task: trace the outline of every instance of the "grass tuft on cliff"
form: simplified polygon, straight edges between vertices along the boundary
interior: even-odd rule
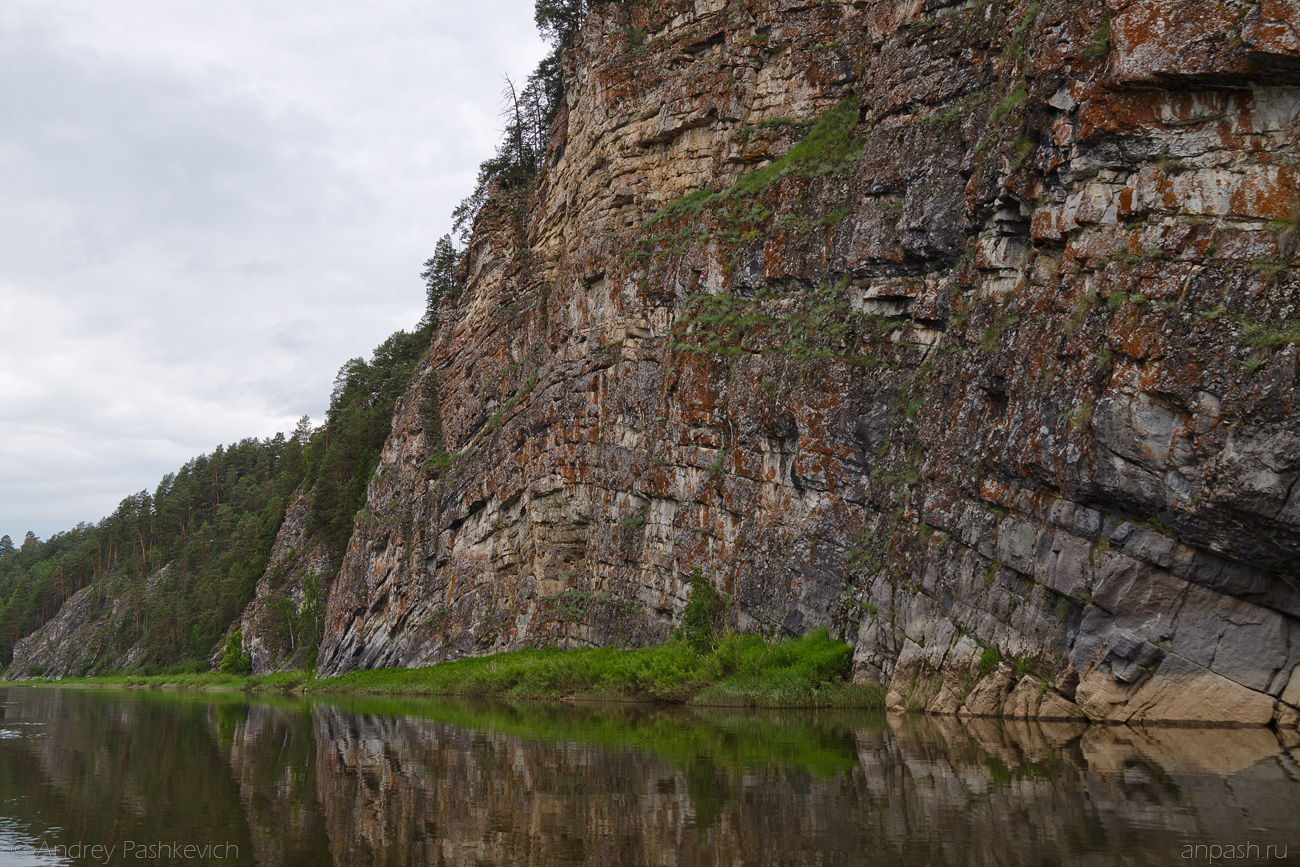
[[[718,193],[707,190],[696,190],[661,208],[647,219],[645,227],[649,227],[665,219],[695,215],[705,207],[717,203],[755,198],[765,192],[784,177],[808,178],[831,175],[842,175],[852,170],[861,156],[864,144],[853,136],[859,122],[860,100],[856,91],[851,90],[813,124],[807,135],[794,144],[790,151],[766,166],[743,176],[728,190]]]

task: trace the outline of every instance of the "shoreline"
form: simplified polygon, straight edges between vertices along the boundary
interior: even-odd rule
[[[727,700],[677,700],[622,692],[527,694],[470,689],[427,691],[416,689],[394,689],[377,686],[347,688],[334,684],[337,679],[354,675],[422,672],[451,662],[423,668],[369,669],[319,680],[306,671],[243,676],[213,673],[180,675],[116,675],[55,679],[22,679],[0,682],[0,686],[49,689],[145,691],[185,694],[207,694],[336,699],[408,699],[414,701],[450,699],[522,702],[571,705],[621,705],[649,707],[748,710],[824,710],[859,711],[969,723],[975,719],[1046,725],[1100,726],[1109,729],[1265,730],[1280,734],[1287,731],[1273,724],[1213,721],[1153,721],[1135,722],[1086,718],[1066,719],[1054,717],[1008,717],[1004,715],[953,714],[887,708],[884,698],[886,688],[880,684],[833,681],[820,685],[812,701],[776,703],[759,694]]]
[[[852,648],[819,630],[801,638],[770,642],[755,636],[726,635],[712,648],[700,650],[676,640],[654,648],[622,649],[601,648],[520,650],[469,658],[418,668],[365,669],[320,679],[308,670],[249,676],[222,672],[148,675],[130,673],[85,677],[15,679],[4,683],[40,688],[109,689],[147,689],[183,692],[228,692],[366,697],[525,699],[570,702],[609,702],[710,707],[885,710],[885,688],[878,684],[848,682]]]
[[[850,682],[852,648],[820,629],[800,638],[769,641],[754,635],[728,634],[694,646],[678,638],[653,648],[550,648],[509,651],[413,668],[364,669],[319,679],[308,669],[260,675],[224,672],[122,673],[87,677],[19,678],[4,683],[35,688],[130,690],[333,698],[468,699],[746,709],[830,709],[914,713],[938,719],[995,719],[1133,727],[1132,721],[1031,715],[940,713],[899,707],[885,684]],[[1144,720],[1138,727],[1183,728],[1264,728],[1299,739],[1300,734],[1276,724],[1217,720]]]

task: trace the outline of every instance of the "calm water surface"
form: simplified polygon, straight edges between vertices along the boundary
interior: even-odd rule
[[[1133,729],[881,716],[855,713],[747,713],[613,706],[496,705],[459,702],[247,700],[237,696],[8,688],[0,692],[0,865],[103,864],[410,865],[974,865],[1300,863],[1300,747],[1267,730]]]

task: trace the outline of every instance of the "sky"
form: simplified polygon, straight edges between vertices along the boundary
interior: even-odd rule
[[[41,537],[108,515],[127,494],[153,489],[164,474],[223,443],[291,431],[302,414],[322,422],[334,375],[348,358],[365,356],[394,330],[414,327],[423,313],[422,265],[499,138],[503,74],[522,80],[546,51],[532,24],[532,0],[0,0],[0,517],[0,532],[19,542],[29,529]]]

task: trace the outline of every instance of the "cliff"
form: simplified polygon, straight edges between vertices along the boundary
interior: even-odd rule
[[[417,664],[535,644],[645,644],[666,638],[684,601],[684,576],[696,565],[734,601],[738,629],[797,634],[824,623],[856,646],[855,677],[888,681],[897,708],[1128,720],[1295,724],[1300,684],[1300,412],[1297,407],[1300,31],[1294,7],[1279,0],[1182,5],[1137,2],[900,3],[697,0],[602,7],[565,55],[565,97],[543,172],[531,190],[500,190],[477,217],[460,295],[444,303],[435,342],[403,400],[328,604],[319,671]]]
[[[254,673],[261,674],[314,666],[320,629],[321,610],[329,576],[334,573],[334,561],[326,545],[308,532],[311,510],[311,492],[299,491],[288,504],[266,569],[257,584],[255,596],[231,628],[238,629]],[[211,660],[215,669],[224,652],[224,641],[215,647]]]
[[[854,677],[888,682],[894,708],[1115,721],[1300,725],[1300,228],[1300,15],[1288,0],[927,2],[659,0],[597,9],[563,57],[565,94],[542,171],[531,187],[497,188],[476,219],[457,294],[444,300],[435,337],[402,398],[337,576],[327,588],[318,672],[425,663],[533,645],[646,645],[667,638],[686,599],[686,576],[697,566],[732,600],[736,629],[796,635],[823,624],[855,646]],[[242,632],[259,673],[311,658],[297,632],[315,601],[308,576],[328,576],[335,562],[305,541],[303,499],[290,510]]]
[[[139,588],[121,575],[109,576],[76,592],[60,606],[57,614],[38,630],[15,644],[13,657],[3,679],[12,680],[33,676],[44,677],[84,676],[96,670],[131,667],[140,663],[147,655],[137,629],[133,629],[141,617],[140,597],[155,594],[168,584],[170,570],[164,567],[146,579]]]

